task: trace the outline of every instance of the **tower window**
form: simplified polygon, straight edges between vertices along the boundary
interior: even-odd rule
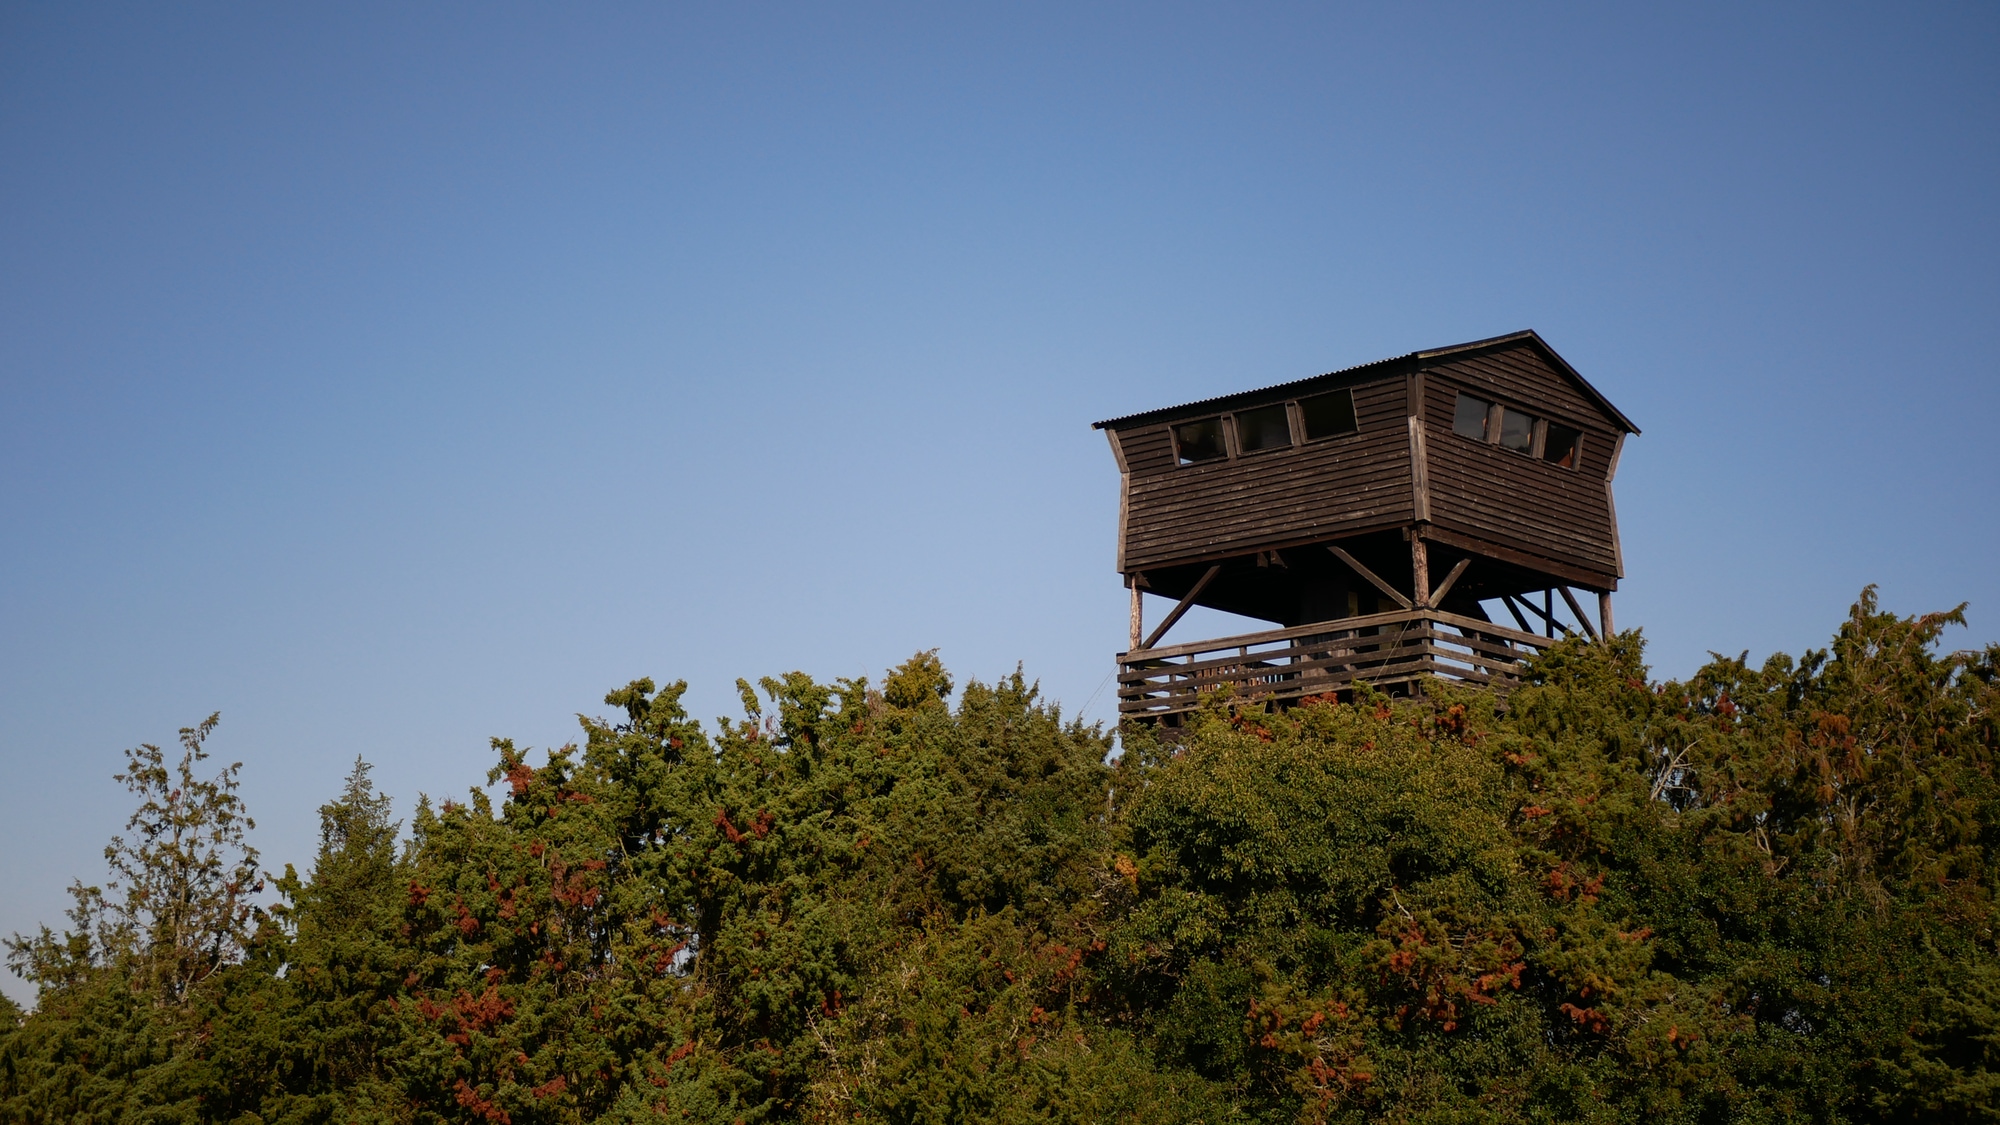
[[[1358,429],[1352,395],[1349,390],[1343,389],[1299,400],[1299,406],[1304,424],[1305,436],[1308,441],[1354,433]]]
[[[1582,432],[1574,428],[1552,421],[1547,423],[1542,459],[1563,468],[1573,469],[1579,467]]]
[[[1235,413],[1236,435],[1240,452],[1289,447],[1292,443],[1288,411],[1284,403],[1273,405]]]
[[[1179,464],[1190,464],[1224,458],[1227,454],[1220,417],[1174,425],[1172,429]]]
[[[1541,419],[1515,408],[1499,405],[1461,392],[1456,399],[1453,429],[1456,434],[1474,440],[1497,445],[1514,452],[1536,457],[1559,467],[1574,469],[1580,462],[1582,434],[1577,428]]]
[[[1487,436],[1487,421],[1493,405],[1489,402],[1461,392],[1457,398],[1454,422],[1454,433],[1479,441],[1485,441]]]
[[[1502,408],[1498,442],[1503,448],[1522,453],[1530,453],[1533,447],[1535,419],[1531,416],[1511,408]]]

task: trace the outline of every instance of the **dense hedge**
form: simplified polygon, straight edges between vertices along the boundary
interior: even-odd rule
[[[1879,613],[1868,592],[1827,651],[1751,666],[1719,658],[1686,683],[1649,683],[1637,636],[1557,645],[1497,715],[1490,696],[1438,685],[1423,701],[1327,700],[1276,715],[1217,702],[1175,747],[1067,721],[1018,675],[957,692],[934,657],[919,654],[879,685],[788,676],[743,689],[745,718],[705,731],[680,708],[682,686],[636,681],[606,698],[618,712],[539,765],[502,740],[487,792],[417,811],[405,843],[361,765],[325,816],[324,844],[308,876],[285,869],[278,909],[250,917],[231,770],[199,787],[202,727],[190,731],[179,775],[150,747],[125,778],[150,801],[112,852],[129,868],[107,895],[81,887],[71,931],[15,939],[13,964],[41,987],[36,1011],[0,1020],[0,1117],[7,1121],[429,1122],[728,1121],[1940,1121],[2000,1119],[2000,966],[1994,924],[2000,859],[1996,650],[1944,656],[1937,643],[1953,613],[1910,620]]]

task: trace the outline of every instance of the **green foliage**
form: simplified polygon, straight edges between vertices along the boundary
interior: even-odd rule
[[[1063,718],[1020,674],[958,690],[934,652],[918,654],[883,680],[818,683],[800,673],[740,686],[745,715],[704,729],[680,705],[685,685],[638,680],[606,696],[613,718],[583,720],[582,741],[535,761],[503,739],[487,787],[415,813],[406,843],[362,762],[322,813],[322,845],[307,876],[287,867],[268,918],[245,914],[232,770],[194,795],[206,813],[162,801],[158,755],[134,757],[140,844],[118,845],[120,905],[81,885],[70,932],[13,940],[13,966],[40,986],[35,1011],[0,1010],[0,1121],[458,1122],[1051,1121],[1995,1121],[2000,1098],[1998,650],[1943,655],[1937,641],[1958,612],[1905,619],[1881,613],[1867,590],[1828,650],[1764,663],[1718,658],[1685,683],[1649,683],[1638,635],[1556,645],[1508,701],[1438,683],[1420,700],[1321,701],[1278,714],[1218,701],[1170,744],[1130,728],[1116,757],[1106,731]],[[157,887],[179,887],[201,941],[167,940]],[[206,825],[207,851],[173,841],[180,822]],[[202,727],[178,771],[190,783]]]
[[[170,768],[161,747],[149,744],[127,751],[127,769],[114,777],[143,800],[126,825],[135,838],[115,837],[105,851],[118,900],[108,899],[99,888],[73,884],[72,930],[59,938],[45,927],[32,939],[16,935],[7,941],[10,968],[38,985],[61,988],[82,981],[95,967],[114,967],[137,976],[132,985],[162,1005],[183,1003],[197,986],[240,956],[254,913],[251,896],[261,890],[256,851],[245,843],[253,825],[236,794],[239,762],[208,778],[197,777],[195,767],[209,756],[202,745],[220,719],[213,714],[197,727],[181,729],[182,757]]]
[[[252,897],[263,888],[246,832],[254,827],[237,794],[239,762],[204,779],[195,768],[209,756],[203,745],[220,718],[213,714],[199,725],[179,731],[182,754],[171,766],[163,749],[150,743],[126,752],[127,767],[114,777],[141,799],[122,836],[114,838],[104,854],[114,877],[109,896],[96,886],[72,885],[71,929],[58,937],[45,926],[32,938],[16,934],[7,940],[9,968],[38,985],[37,1011],[0,1043],[0,1121],[193,1121],[206,1119],[205,1103],[217,1080],[207,1008],[244,952],[257,916]]]

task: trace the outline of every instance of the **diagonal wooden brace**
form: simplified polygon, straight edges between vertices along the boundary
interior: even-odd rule
[[[1565,585],[1557,588],[1561,595],[1588,636],[1593,640],[1598,639],[1598,633],[1584,613],[1569,587]]]
[[[1140,650],[1151,649],[1185,613],[1193,605],[1196,598],[1217,575],[1222,567],[1219,563],[1210,567],[1207,571],[1181,599],[1175,607],[1138,647]]]
[[[1432,592],[1430,601],[1433,606],[1440,605],[1446,595],[1469,566],[1472,557],[1468,557],[1461,560],[1452,568],[1439,586]]]
[[[1327,549],[1357,574],[1367,580],[1402,608],[1407,610],[1413,608],[1412,602],[1393,587],[1337,545],[1327,544]]]
[[[1519,600],[1519,604],[1545,622],[1550,630],[1559,630],[1566,635],[1574,633],[1567,625],[1554,618],[1550,612],[1535,604],[1523,595]],[[1516,602],[1515,597],[1502,595],[1511,610],[1515,608]],[[1520,616],[1516,609],[1516,617]]]

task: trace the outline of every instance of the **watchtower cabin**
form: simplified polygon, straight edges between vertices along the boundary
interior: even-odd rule
[[[1638,429],[1534,332],[1524,332],[1391,358],[1295,382],[1102,421],[1122,476],[1117,565],[1131,593],[1129,649],[1118,657],[1120,714],[1174,725],[1209,692],[1231,684],[1238,699],[1286,702],[1351,689],[1358,680],[1397,694],[1414,692],[1425,675],[1505,688],[1518,681],[1519,663],[1565,633],[1608,634],[1622,563],[1611,486],[1624,439]],[[1168,631],[1195,605],[1270,622],[1275,628],[1243,635],[1165,644]],[[1143,613],[1147,593],[1173,605],[1149,630]],[[1598,595],[1589,613],[1576,591]]]

